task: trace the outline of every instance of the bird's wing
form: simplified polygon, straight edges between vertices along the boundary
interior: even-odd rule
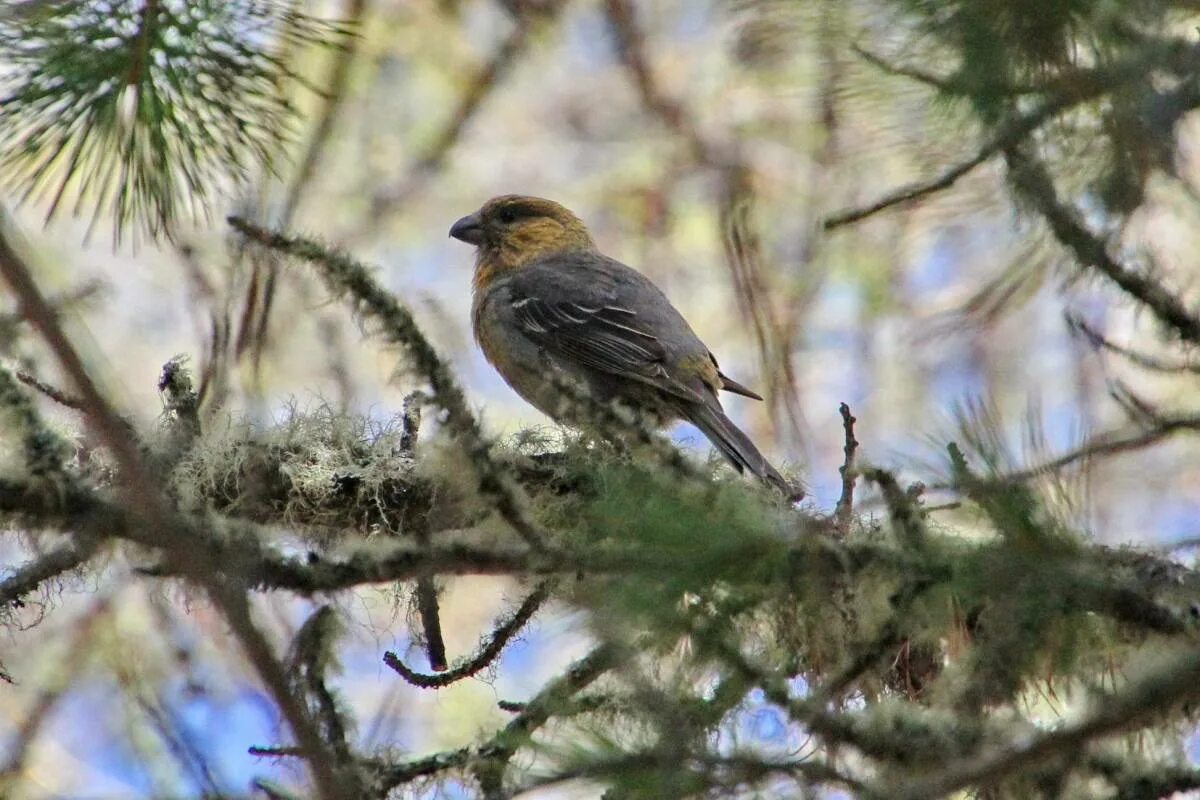
[[[670,324],[657,302],[667,302],[649,281],[629,268],[599,256],[588,254],[577,263],[534,265],[523,269],[519,279],[510,283],[511,308],[523,334],[550,353],[597,371],[634,379],[690,401],[701,400],[697,391],[674,375],[671,350],[661,337],[682,335],[679,331],[662,330],[664,323]],[[695,337],[675,310],[670,308],[688,337]]]

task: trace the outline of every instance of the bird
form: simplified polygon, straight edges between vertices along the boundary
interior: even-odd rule
[[[472,322],[475,339],[487,360],[522,398],[557,422],[580,427],[579,403],[565,402],[564,380],[600,403],[622,402],[660,426],[684,419],[696,426],[738,472],[747,472],[793,497],[797,492],[724,412],[717,393],[722,390],[761,401],[763,397],[723,373],[716,359],[664,293],[642,273],[601,253],[581,219],[557,201],[511,193],[490,199],[476,211],[455,221],[449,236],[476,247],[472,292]]]

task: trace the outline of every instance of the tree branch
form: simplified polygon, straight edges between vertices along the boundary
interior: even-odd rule
[[[568,704],[575,695],[617,665],[616,651],[611,645],[600,645],[568,668],[566,672],[549,683],[524,705],[520,713],[485,743],[477,747],[466,747],[399,764],[377,763],[375,769],[379,786],[386,792],[413,779],[469,766],[475,769],[486,797],[499,791],[507,765],[518,749],[529,743],[533,734]]]
[[[1037,90],[1046,92],[1047,96],[1031,111],[1010,117],[997,126],[989,139],[971,156],[928,180],[908,184],[888,193],[875,202],[856,208],[846,209],[828,216],[822,225],[826,231],[856,222],[893,207],[915,201],[951,187],[961,178],[999,153],[1017,147],[1031,134],[1056,116],[1080,104],[1110,93],[1132,80],[1140,80],[1154,68],[1163,67],[1185,77],[1193,74],[1200,55],[1200,46],[1193,43],[1173,43],[1149,47],[1126,61],[1090,70],[1075,71]],[[936,85],[941,82],[926,73],[913,74],[908,77]],[[1025,87],[1010,87],[1014,93],[1023,93]]]
[[[1003,147],[1011,182],[1017,194],[1043,217],[1057,240],[1072,252],[1081,265],[1099,272],[1144,306],[1167,327],[1173,330],[1183,339],[1194,344],[1200,344],[1200,318],[1189,310],[1176,295],[1147,275],[1129,268],[1110,255],[1106,243],[1088,228],[1075,209],[1060,201],[1054,183],[1045,165],[1012,142]]]
[[[540,5],[538,12],[528,11],[513,14],[515,27],[502,41],[490,57],[469,79],[452,112],[411,166],[408,173],[395,188],[378,192],[372,200],[371,219],[377,221],[400,205],[412,199],[425,182],[442,166],[470,123],[477,115],[487,100],[519,62],[539,27],[554,21],[566,0],[551,0]]]
[[[1188,362],[1169,361],[1114,343],[1090,325],[1079,315],[1069,312],[1066,316],[1066,322],[1070,330],[1082,336],[1093,348],[1106,350],[1122,357],[1135,365],[1151,371],[1173,374],[1184,373],[1200,374],[1200,364]]]

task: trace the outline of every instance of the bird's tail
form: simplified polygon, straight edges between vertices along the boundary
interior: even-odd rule
[[[728,417],[719,406],[695,403],[683,410],[685,418],[696,426],[739,472],[747,471],[759,478],[777,487],[790,497],[796,494],[798,489],[787,482],[759,451],[750,439]]]

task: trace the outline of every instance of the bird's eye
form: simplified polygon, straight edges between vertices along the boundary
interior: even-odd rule
[[[500,209],[498,213],[498,218],[501,223],[506,224],[510,224],[516,220],[517,216],[516,211],[510,208]]]

